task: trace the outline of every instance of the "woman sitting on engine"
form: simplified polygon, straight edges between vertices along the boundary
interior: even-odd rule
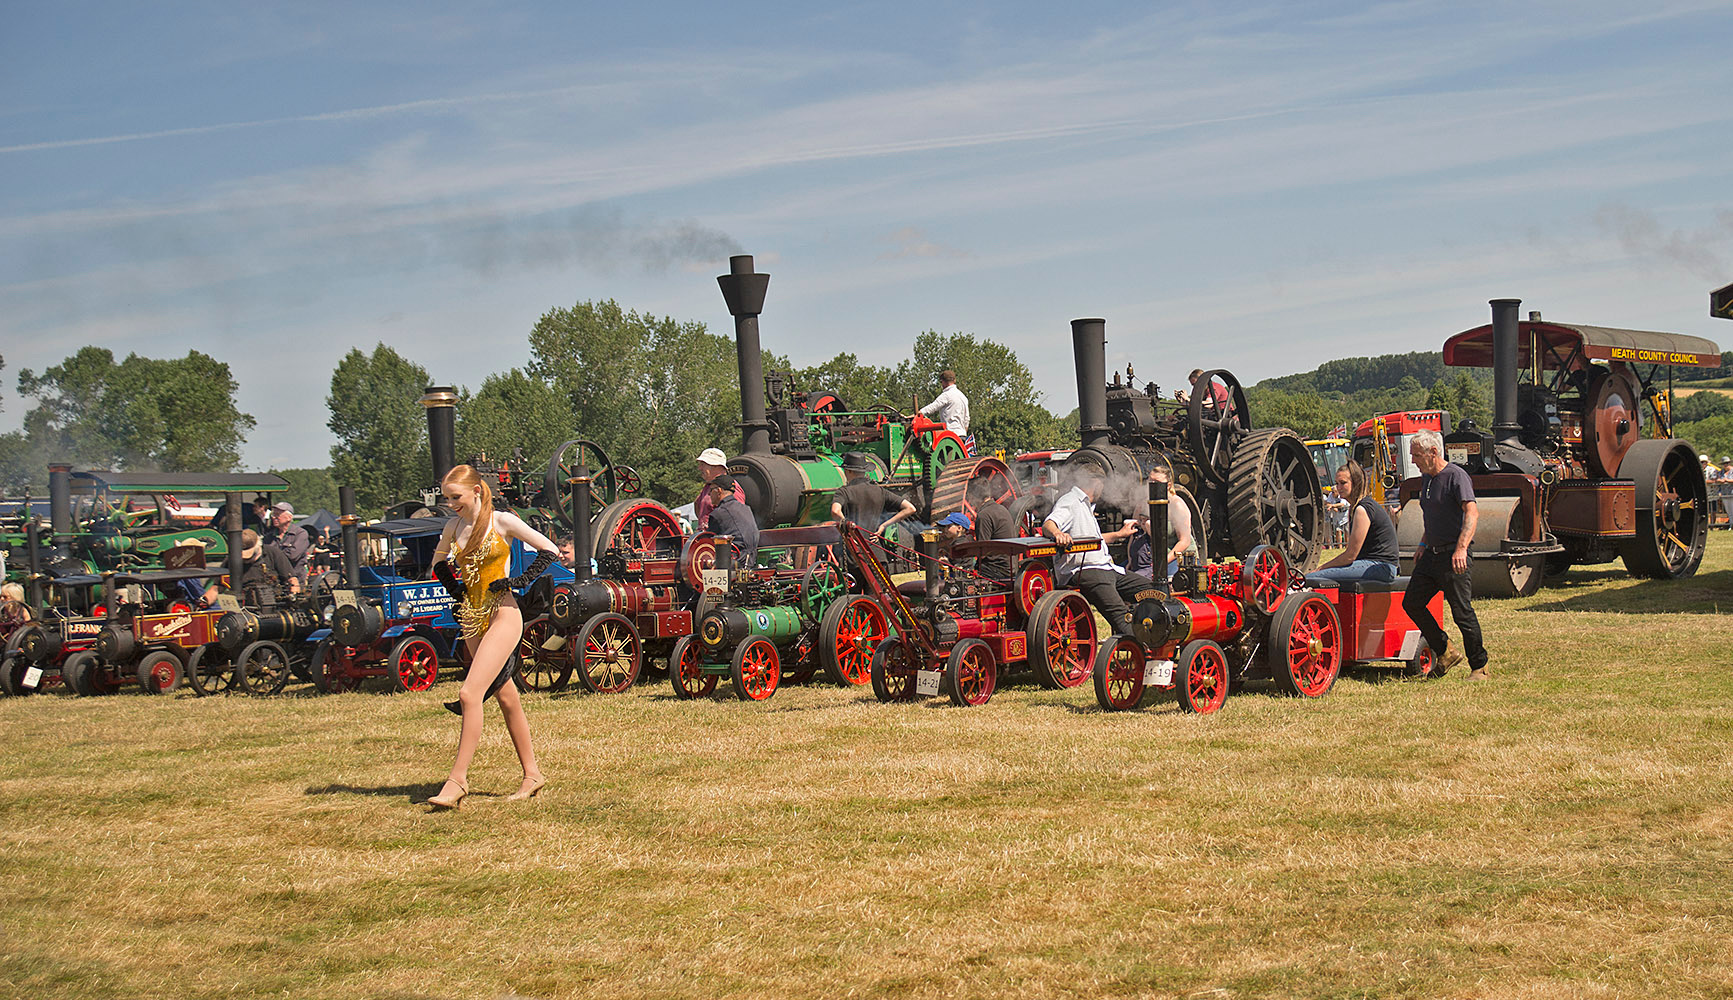
[[[1398,552],[1394,524],[1385,508],[1367,494],[1365,470],[1357,462],[1349,461],[1336,472],[1335,493],[1350,504],[1347,541],[1344,551],[1308,575],[1308,580],[1326,580],[1340,582],[1366,580],[1387,582],[1395,580],[1398,574]]]

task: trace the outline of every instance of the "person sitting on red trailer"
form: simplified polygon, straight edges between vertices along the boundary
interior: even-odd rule
[[[1351,506],[1345,550],[1309,574],[1307,580],[1326,580],[1340,582],[1363,580],[1390,582],[1398,577],[1398,552],[1395,527],[1386,509],[1369,495],[1364,467],[1351,460],[1336,472],[1335,493]]]
[[[1055,579],[1060,586],[1078,590],[1102,615],[1117,635],[1132,635],[1131,606],[1144,599],[1164,593],[1150,577],[1127,572],[1112,561],[1103,546],[1081,553],[1059,552],[1054,558]],[[1086,467],[1076,475],[1074,486],[1056,500],[1040,531],[1063,549],[1074,538],[1101,538],[1102,534],[1094,512],[1094,505],[1104,489],[1105,479],[1097,469]]]

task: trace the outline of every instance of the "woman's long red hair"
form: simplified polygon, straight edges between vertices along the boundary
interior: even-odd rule
[[[480,500],[469,536],[462,548],[452,553],[454,562],[466,557],[482,543],[491,525],[491,519],[494,512],[493,496],[489,483],[469,464],[461,464],[453,467],[441,480],[442,489],[446,487],[456,487],[465,491],[480,487]]]

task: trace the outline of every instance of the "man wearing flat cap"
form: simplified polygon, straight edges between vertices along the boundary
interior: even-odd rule
[[[294,523],[294,509],[287,501],[274,504],[270,510],[271,526],[264,534],[264,543],[282,552],[291,565],[295,579],[300,583],[306,583],[309,556],[312,548],[312,540],[306,528]]]

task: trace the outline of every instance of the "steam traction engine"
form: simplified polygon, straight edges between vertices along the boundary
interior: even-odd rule
[[[873,468],[868,477],[908,497],[930,524],[955,511],[972,512],[971,485],[1007,505],[1017,496],[1017,485],[1002,460],[968,456],[964,442],[942,425],[917,414],[905,422],[894,410],[852,410],[832,392],[795,392],[785,374],[763,377],[758,324],[770,275],[754,273],[751,255],[731,257],[731,273],[717,278],[735,321],[743,416],[743,451],[729,460],[728,471],[737,478],[762,527],[815,524],[829,519],[830,494],[847,480],[840,467],[843,453],[864,452]],[[777,407],[767,414],[766,395]]]
[[[1446,458],[1466,468],[1473,480],[1480,520],[1471,548],[1475,596],[1522,596],[1535,593],[1547,573],[1559,574],[1575,563],[1602,563],[1619,557],[1634,576],[1663,579],[1690,576],[1702,561],[1708,529],[1707,487],[1692,444],[1671,437],[1670,393],[1655,381],[1659,371],[1677,366],[1714,367],[1722,363],[1717,345],[1700,337],[1540,321],[1538,312],[1518,322],[1519,299],[1492,300],[1492,323],[1449,338],[1443,350],[1445,364],[1494,368],[1494,425],[1489,435],[1465,420],[1445,438]],[[1416,499],[1418,478],[1404,482],[1397,536],[1407,570],[1424,528]],[[1644,435],[1646,403],[1650,435]]]
[[[1094,318],[1073,320],[1072,327],[1080,408],[1081,447],[1064,460],[1067,468],[1092,467],[1104,474],[1108,485],[1097,512],[1129,516],[1141,506],[1147,473],[1154,467],[1170,468],[1175,500],[1193,509],[1193,524],[1202,554],[1246,554],[1259,545],[1275,545],[1292,566],[1310,568],[1322,545],[1324,526],[1318,473],[1300,436],[1285,428],[1253,428],[1243,390],[1232,374],[1224,370],[1206,371],[1192,388],[1187,403],[1161,399],[1159,388],[1151,383],[1140,389],[1122,382],[1117,372],[1111,385],[1105,381],[1105,321]]]

